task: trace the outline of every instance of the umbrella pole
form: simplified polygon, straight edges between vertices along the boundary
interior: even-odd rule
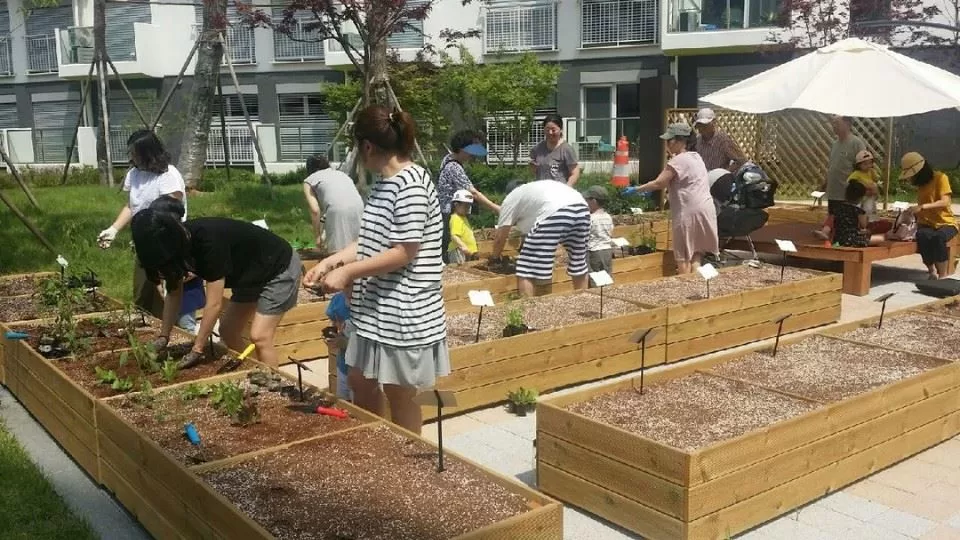
[[[887,211],[889,200],[889,191],[891,179],[892,158],[893,140],[893,117],[889,117],[888,119],[886,149],[886,178],[884,186],[884,194],[883,209]]]

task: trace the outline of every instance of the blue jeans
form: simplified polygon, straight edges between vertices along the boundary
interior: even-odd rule
[[[187,312],[189,313],[182,314],[177,322],[177,326],[196,336],[199,326],[194,312]]]

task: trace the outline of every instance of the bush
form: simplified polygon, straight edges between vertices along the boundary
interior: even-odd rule
[[[222,190],[229,186],[241,184],[257,184],[263,181],[261,177],[257,175],[250,169],[244,169],[232,168],[229,170],[230,174],[230,179],[228,184],[227,177],[227,169],[223,168],[214,169],[206,168],[197,184],[196,188],[200,191],[207,192]]]
[[[62,165],[41,168],[25,167],[18,168],[20,175],[27,184],[33,187],[53,187],[61,185]],[[84,167],[72,167],[68,173],[66,185],[98,185],[100,181],[98,168],[86,166]],[[10,172],[2,172],[0,176],[0,188],[9,188],[17,186],[16,180]],[[128,170],[117,168],[114,172],[115,183],[121,184]]]

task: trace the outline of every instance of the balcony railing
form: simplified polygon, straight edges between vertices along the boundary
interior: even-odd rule
[[[72,136],[68,128],[56,128],[54,129],[36,129],[32,130],[34,143],[34,161],[37,163],[64,163],[66,159],[68,149]],[[78,162],[78,150],[75,148],[70,161],[73,162]]]
[[[525,5],[515,5],[507,7],[491,7],[486,14],[484,37],[484,53],[557,50],[557,8],[554,2]]]
[[[234,22],[227,28],[227,39],[231,52],[231,61],[235,64],[248,65],[257,63],[256,56],[254,29],[246,26],[240,26],[238,22]]]
[[[5,35],[5,36],[0,37],[0,76],[8,76],[13,74],[12,53],[12,43],[9,36]]]
[[[359,35],[355,34],[347,34],[349,41],[356,50],[363,51],[363,42]],[[329,39],[327,42],[327,50],[331,52],[344,52],[344,49],[340,42],[334,39]]]
[[[278,126],[280,149],[280,159],[286,161],[290,160],[301,161],[308,156],[316,154],[326,154],[337,131],[337,125],[333,120],[327,121],[293,122],[281,122]]]
[[[274,31],[274,45],[275,61],[294,62],[315,61],[324,59],[324,47],[322,41],[310,41],[316,39],[317,31],[306,31],[302,28],[310,21],[298,21],[297,26],[293,28],[289,35]]]
[[[590,47],[600,47],[653,44],[658,43],[658,0],[623,0],[601,1],[581,0],[581,46],[585,48]]]
[[[58,72],[58,67],[56,49],[56,37],[52,34],[50,35],[34,35],[26,36],[26,41],[28,60],[28,72],[34,74]]]
[[[768,28],[776,25],[781,11],[782,0],[670,0],[667,25],[668,32],[691,32],[725,30],[737,30],[751,28]]]
[[[255,159],[253,140],[251,133],[246,125],[231,125],[226,125],[227,141],[229,148],[231,164],[253,164]],[[211,125],[209,133],[207,148],[207,163],[225,163],[223,148],[223,131],[219,125]]]
[[[488,151],[487,164],[514,164],[514,139],[511,132],[516,122],[523,120],[506,115],[501,116],[489,117],[485,119]],[[545,116],[533,116],[530,126],[522,126],[519,143],[519,148],[516,154],[517,164],[524,164],[528,162],[530,150],[544,138],[543,123]]]

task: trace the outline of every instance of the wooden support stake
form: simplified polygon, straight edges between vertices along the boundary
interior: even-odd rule
[[[107,62],[120,84],[122,89],[130,100],[136,113],[146,129],[151,129],[151,123],[147,120],[132,94],[127,86],[118,70],[106,52],[104,52],[104,56]]]
[[[347,127],[353,120],[362,103],[363,99],[359,98],[348,116],[346,121],[341,125],[327,150],[327,154],[328,160],[332,160],[333,156],[333,150],[338,140],[345,132]]]
[[[113,166],[110,144],[110,130],[107,79],[108,75],[106,57],[106,44],[105,40],[106,26],[105,6],[107,0],[94,0],[94,20],[95,56],[97,63],[97,74],[99,85],[101,115],[100,124],[100,137],[98,137],[98,162],[100,167],[101,181],[105,180],[109,186],[114,187]],[[67,156],[68,161],[72,156]]]
[[[254,145],[260,165],[262,169],[262,177],[267,185],[272,188],[272,183],[269,178],[261,146],[245,103],[239,82],[234,69],[231,57],[231,50],[225,35],[221,32],[219,38],[223,46],[223,50],[224,57],[238,96],[247,126],[250,131],[252,141]]]
[[[179,72],[176,80],[173,86],[164,98],[158,111],[150,127],[151,131],[155,131],[157,126],[174,94],[181,84],[187,69],[200,45],[203,33],[202,29],[199,35]]]
[[[52,255],[59,255],[52,245],[24,214],[9,200],[3,192],[3,190],[0,190],[0,199],[30,231]]]
[[[385,82],[384,80],[390,98],[397,110],[403,112],[401,107],[398,99],[392,88],[392,87],[388,78]],[[414,143],[418,158],[421,163],[427,163],[420,146],[418,141],[415,137]]]
[[[83,123],[84,115],[84,110],[89,99],[90,89],[91,85],[90,80],[92,78],[94,70],[96,66],[96,60],[91,62],[87,77],[82,84],[80,110],[77,120],[74,127],[72,138],[67,154],[67,158],[61,179],[60,185],[65,185],[67,180],[70,167],[70,160],[78,142],[78,132]]]
[[[221,128],[221,142],[224,154],[224,160],[226,171],[227,182],[229,183],[231,179],[231,173],[230,171],[231,165],[229,149],[229,141],[227,136],[227,132],[225,118],[225,106],[222,88],[220,73],[218,69],[217,78],[217,88],[219,99],[219,113]]]
[[[2,144],[0,144],[0,156],[6,164],[17,182],[26,195],[31,204],[35,207],[39,209],[39,205],[32,192],[27,185],[5,150]]]

